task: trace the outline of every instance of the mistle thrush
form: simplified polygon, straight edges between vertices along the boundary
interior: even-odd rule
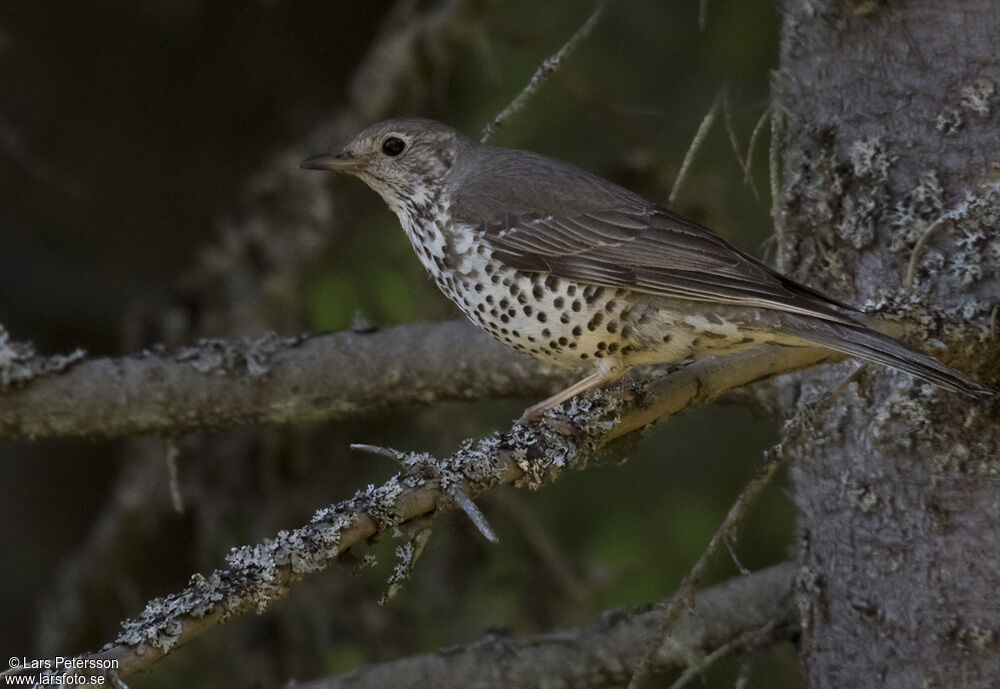
[[[946,389],[982,399],[996,392],[944,364],[868,327],[863,313],[781,275],[702,226],[621,187],[561,161],[530,152],[483,145],[436,121],[405,117],[371,125],[338,153],[309,158],[302,167],[354,174],[374,189],[397,215],[417,255],[440,289],[478,326],[511,347],[563,367],[585,369],[589,375],[562,392],[526,410],[524,418],[531,418],[589,388],[613,381],[634,365],[690,360],[732,352],[764,342],[803,346],[818,345],[901,370]]]

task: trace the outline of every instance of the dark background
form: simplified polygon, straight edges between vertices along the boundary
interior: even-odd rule
[[[304,1],[211,2],[207,0],[106,2],[0,3],[0,320],[16,340],[31,340],[46,354],[84,347],[93,355],[122,354],[126,315],[138,308],[153,312],[237,212],[251,176],[290,146],[312,155],[303,142],[315,125],[344,105],[346,83],[393,3]],[[336,570],[312,578],[262,617],[247,616],[177,651],[148,674],[128,680],[132,687],[270,685],[339,672],[361,664],[475,640],[492,628],[526,635],[593,620],[605,609],[669,596],[705,544],[776,434],[768,418],[735,408],[710,408],[674,419],[648,436],[627,464],[602,466],[564,477],[537,493],[506,491],[482,502],[502,542],[486,545],[459,516],[442,518],[415,576],[387,607],[374,606],[392,566],[394,541],[373,547],[381,564],[352,576]],[[548,153],[625,184],[659,202],[665,201],[692,136],[720,88],[727,85],[733,128],[743,148],[768,102],[769,70],[776,66],[778,14],[771,2],[716,0],[708,4],[706,31],[698,31],[698,3],[614,2],[591,37],[493,142]],[[180,463],[188,505],[183,516],[152,506],[129,513],[149,527],[132,531],[94,585],[75,597],[85,609],[62,654],[94,650],[117,633],[116,620],[138,612],[147,599],[181,588],[192,573],[217,567],[230,546],[255,542],[306,520],[314,510],[388,476],[395,467],[346,451],[352,441],[448,453],[462,440],[502,428],[531,400],[399,411],[381,418],[309,428],[184,439]],[[0,649],[7,655],[33,655],[40,626],[58,624],[64,611],[51,603],[60,579],[75,565],[137,443],[65,442],[0,447],[3,497],[0,502]],[[429,283],[392,214],[375,194],[353,179],[331,182],[340,222],[335,235],[312,259],[295,294],[306,331],[343,330],[358,313],[378,324],[458,317],[458,312]],[[477,4],[463,44],[419,111],[475,135],[589,14],[590,4],[518,2]],[[756,196],[747,188],[720,119],[696,157],[675,207],[760,257],[769,230],[766,139],[754,153]],[[734,550],[751,570],[785,559],[793,515],[781,481],[769,489],[753,511]],[[754,686],[796,686],[795,652],[780,646],[764,652],[753,670]],[[708,673],[708,686],[731,686],[735,663]],[[721,555],[708,583],[735,575],[733,562]],[[166,492],[163,463],[150,465],[148,481]]]

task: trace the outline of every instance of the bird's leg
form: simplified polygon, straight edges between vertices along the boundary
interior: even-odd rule
[[[625,372],[625,368],[620,361],[612,357],[600,360],[597,368],[593,373],[554,395],[526,409],[518,421],[523,423],[540,418],[545,412],[557,406],[575,396],[593,387],[610,383],[620,378]]]

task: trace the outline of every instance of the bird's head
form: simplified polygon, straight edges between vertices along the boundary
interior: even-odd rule
[[[399,118],[380,122],[365,129],[337,153],[311,157],[300,165],[304,168],[347,173],[358,177],[380,194],[389,206],[398,213],[405,212],[432,199],[443,184],[445,177],[459,155],[472,141],[450,127],[432,120],[417,118]]]

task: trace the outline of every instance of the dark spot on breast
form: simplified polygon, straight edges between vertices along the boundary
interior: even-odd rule
[[[545,277],[544,282],[545,286],[552,290],[556,290],[558,283],[558,279],[553,276],[549,275]]]
[[[601,351],[596,351],[593,355],[597,358],[602,358],[605,356],[605,352]]]
[[[491,305],[494,304],[494,297],[491,295],[487,295],[485,298],[486,303]]]
[[[573,327],[572,331],[572,335],[575,337],[580,337],[582,333],[582,328],[578,325],[577,325]]]
[[[563,306],[564,302],[564,298],[560,296],[561,297],[557,297],[553,300],[553,304],[555,308],[560,308]]]
[[[616,306],[616,303],[614,299],[610,299],[605,305],[605,310],[609,313],[613,311]]]
[[[593,331],[603,322],[603,314],[599,312],[593,315],[593,316],[587,324],[588,330]]]
[[[578,312],[581,311],[582,305],[581,301],[579,300],[574,300],[572,303],[571,307],[574,312]]]
[[[551,332],[549,328],[544,328],[541,333],[543,337],[547,338],[551,336]]]
[[[565,337],[559,337],[558,340],[558,344],[564,346],[568,345],[568,339]]]
[[[514,308],[510,308],[509,310],[508,308],[507,314],[512,318],[516,316],[516,311]]]
[[[608,351],[609,353],[613,353],[617,351],[619,347],[618,343],[613,342],[611,343],[610,343],[608,347]]]
[[[494,273],[491,277],[491,282],[494,284],[498,284],[500,281],[499,275],[495,274]]]
[[[547,321],[547,316],[545,312],[538,312],[536,317],[538,321],[543,323]]]
[[[705,331],[701,334],[705,337],[714,340],[726,339],[728,337],[723,334],[709,331]]]
[[[532,289],[532,294],[537,300],[541,300],[544,295],[544,290],[541,286],[536,284]]]
[[[607,343],[603,341],[602,341],[597,344],[597,348],[600,350],[604,350],[607,349]]]
[[[618,330],[618,325],[617,321],[611,320],[613,321],[609,321],[606,327],[608,333],[614,334]]]
[[[627,339],[632,336],[633,330],[630,326],[626,326],[622,328],[621,335],[622,339]]]
[[[580,359],[586,359],[590,356],[586,353],[581,353],[580,355]]]
[[[480,312],[485,312],[486,310],[486,306],[482,303],[478,303],[476,309]]]
[[[566,289],[567,295],[571,297],[575,295],[577,290],[576,286],[572,284],[569,284]]]
[[[634,350],[635,352],[635,347],[634,347],[630,345],[626,345],[626,346],[622,348],[621,353],[622,357],[632,353]]]
[[[499,306],[503,309],[507,309],[509,306],[509,300],[506,298],[502,298],[499,303]]]
[[[669,343],[671,340],[671,334],[667,334],[662,337],[662,342],[665,343]]]
[[[571,319],[569,313],[565,312],[563,312],[560,316],[560,322],[564,324],[568,324],[569,323]]]
[[[526,316],[530,316],[533,312],[533,307],[530,305],[524,305],[523,307],[523,311]]]
[[[518,330],[513,330],[511,334],[512,334],[512,336],[516,338],[520,338],[521,336]]]
[[[500,315],[500,318],[501,322],[505,324],[509,322],[510,318],[509,317],[506,313]]]

